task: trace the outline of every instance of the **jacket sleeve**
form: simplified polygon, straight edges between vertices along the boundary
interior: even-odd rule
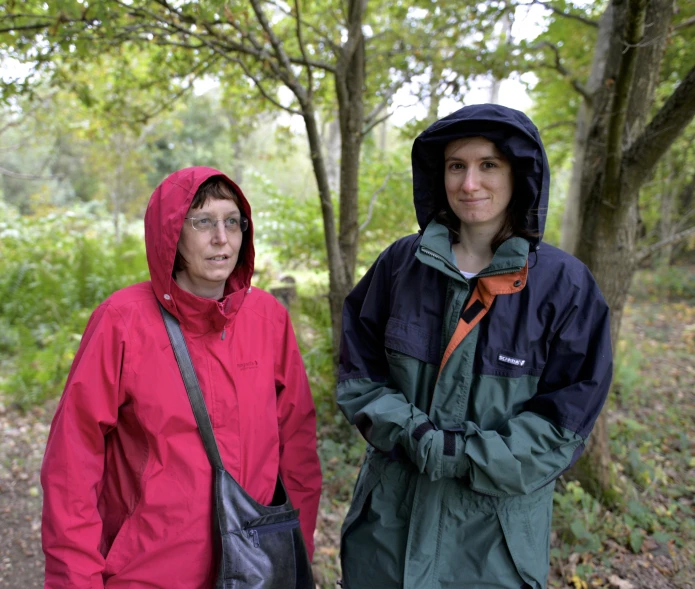
[[[389,378],[389,367],[385,350],[385,328],[390,313],[391,267],[391,252],[387,248],[346,298],[343,309],[337,402],[348,420],[357,427],[367,442],[380,451],[396,456],[404,453],[422,472],[425,468],[430,448],[426,444],[420,445],[418,436],[424,424],[430,424],[427,415],[407,400],[402,392],[392,386],[393,380]]]
[[[528,494],[549,483],[573,465],[581,453],[608,394],[612,375],[612,356],[608,307],[589,272],[585,268],[584,288],[577,289],[562,323],[551,341],[548,357],[535,394],[525,405],[520,413],[509,420],[505,426],[495,431],[486,431],[467,421],[457,432],[443,432],[432,429],[420,441],[422,452],[428,454],[426,470],[432,479],[450,476],[469,476],[472,490],[493,496]]]
[[[275,376],[278,399],[277,406],[280,437],[280,473],[294,507],[300,510],[300,524],[310,558],[313,558],[314,546],[314,535],[321,491],[322,479],[320,463],[317,452],[316,417],[314,404],[305,370],[288,313],[278,302],[279,314],[277,330]]]
[[[42,545],[46,557],[45,572],[45,588],[102,589],[105,560],[99,550],[102,528],[102,521],[96,506],[104,471],[105,449],[105,435],[116,425],[119,405],[122,394],[125,357],[125,340],[118,313],[105,302],[95,310],[88,323],[77,354],[73,362],[64,391],[52,423],[41,471],[41,480],[44,493],[42,523]]]

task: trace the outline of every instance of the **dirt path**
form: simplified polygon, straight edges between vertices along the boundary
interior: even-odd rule
[[[38,407],[25,414],[10,408],[0,402],[0,516],[2,521],[0,537],[0,588],[23,589],[38,589],[43,587],[43,576],[44,562],[40,537],[41,506],[40,467],[50,423],[56,404],[52,402],[43,407]]]

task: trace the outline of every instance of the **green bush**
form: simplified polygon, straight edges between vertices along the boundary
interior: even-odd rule
[[[636,300],[650,300],[654,301],[677,300],[686,300],[695,301],[695,266],[669,266],[655,269],[643,269],[636,272],[630,292]]]
[[[13,209],[1,204],[0,242],[0,349],[9,359],[8,376],[0,385],[11,401],[24,408],[60,393],[89,315],[96,306],[117,289],[149,278],[142,235],[124,235],[119,243],[115,241],[109,213],[96,202],[68,211],[55,209],[41,215],[23,216]]]

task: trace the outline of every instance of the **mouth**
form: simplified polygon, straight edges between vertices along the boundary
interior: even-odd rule
[[[226,255],[217,255],[219,256],[215,256],[207,258],[205,258],[209,261],[216,262],[224,262],[230,259],[230,256]]]

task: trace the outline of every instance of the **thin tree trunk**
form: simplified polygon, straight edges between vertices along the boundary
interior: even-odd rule
[[[442,78],[443,68],[441,61],[437,60],[432,62],[430,76],[430,93],[427,119],[430,124],[436,121],[439,117],[439,109],[441,98],[437,91],[441,78]]]
[[[330,189],[337,193],[340,189],[340,158],[341,142],[340,125],[337,115],[327,123],[328,130],[326,136],[325,150],[326,156],[326,164]]]
[[[310,150],[311,160],[319,191],[329,272],[329,304],[331,316],[333,353],[336,367],[339,348],[343,299],[347,296],[352,285],[352,281],[346,269],[343,257],[340,249],[330,188],[327,175],[318,126],[313,108],[310,104],[304,103],[302,109]]]
[[[500,20],[502,28],[498,42],[500,45],[509,44],[511,40],[511,35],[512,23],[509,12],[504,12]],[[491,84],[489,98],[489,102],[495,104],[499,104],[499,95],[502,83],[504,78],[496,78],[493,73],[493,78]]]
[[[365,0],[350,0],[348,8],[348,40],[338,63],[336,79],[336,90],[338,99],[341,139],[340,216],[340,227],[339,242],[348,282],[353,283],[356,263],[359,233],[358,208],[360,153],[363,138],[364,112],[365,60],[365,42],[362,30],[362,23],[366,6]]]

